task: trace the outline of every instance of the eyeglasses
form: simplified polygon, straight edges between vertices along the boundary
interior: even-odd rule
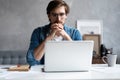
[[[67,14],[63,13],[58,13],[60,14],[55,13],[51,13],[52,16],[54,17],[58,17],[58,16],[62,17]]]

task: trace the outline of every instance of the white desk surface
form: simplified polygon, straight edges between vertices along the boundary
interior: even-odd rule
[[[31,69],[30,70],[26,72],[12,71],[8,71],[5,69],[1,69],[5,67],[10,67],[10,65],[0,65],[0,80],[44,80],[49,79],[56,80],[60,79],[58,80],[63,79],[61,80],[66,79],[74,80],[77,79],[88,79],[86,80],[90,79],[93,80],[93,79],[97,80],[96,79],[102,80],[101,79],[111,80],[110,79],[116,80],[114,79],[120,80],[120,64],[117,64],[116,67],[108,67],[107,64],[93,64],[91,70],[88,72],[64,72],[50,73],[46,73],[41,71],[41,68],[44,66],[40,65],[31,67]]]

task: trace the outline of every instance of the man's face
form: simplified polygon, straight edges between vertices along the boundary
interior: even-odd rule
[[[65,11],[65,7],[64,6],[60,6],[62,7],[57,8],[50,12],[50,14],[48,14],[48,19],[49,17],[50,23],[54,24],[52,23],[59,23],[64,24],[67,17],[67,15]]]

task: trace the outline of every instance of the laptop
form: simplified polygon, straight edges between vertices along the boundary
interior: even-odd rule
[[[47,72],[69,72],[84,71],[89,71],[90,67],[91,67],[92,61],[93,50],[94,42],[92,41],[48,41],[47,43],[46,41],[45,48],[45,60],[44,71]]]

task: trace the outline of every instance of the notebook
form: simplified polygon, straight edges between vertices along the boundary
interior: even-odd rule
[[[47,43],[46,41],[45,48],[45,60],[44,71],[47,72],[64,72],[68,71],[66,72],[71,71],[69,72],[74,71],[89,71],[90,67],[91,67],[92,61],[93,50],[94,42],[92,41],[48,41]]]

